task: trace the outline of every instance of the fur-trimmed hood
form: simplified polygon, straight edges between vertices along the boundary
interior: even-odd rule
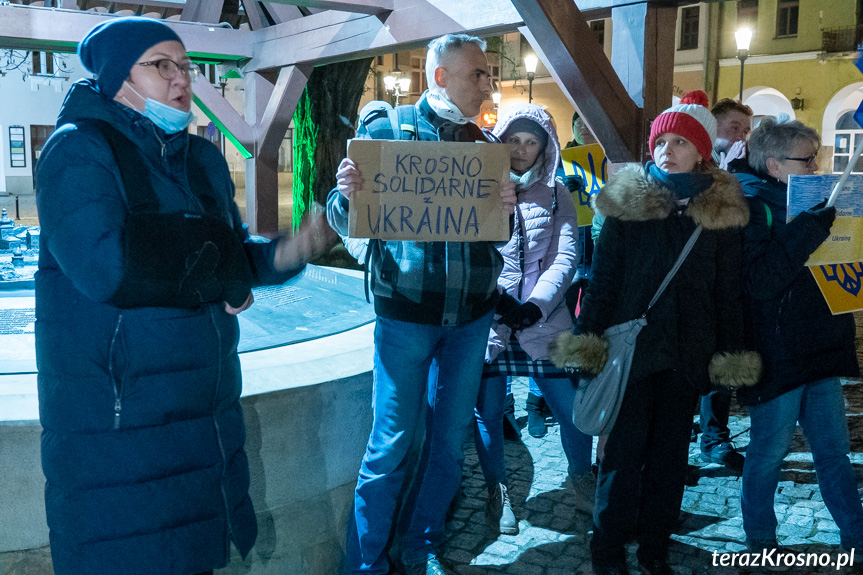
[[[643,221],[666,218],[677,209],[677,197],[667,188],[649,174],[643,165],[631,164],[618,171],[611,180],[592,200],[593,209],[606,217],[613,217],[626,221]],[[743,227],[749,222],[749,210],[738,181],[733,175],[719,169],[710,171],[714,182],[708,189],[693,197],[685,209],[685,214],[708,230],[716,230]]]

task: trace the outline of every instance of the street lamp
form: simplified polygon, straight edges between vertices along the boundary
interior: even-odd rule
[[[532,102],[532,84],[534,80],[538,62],[537,56],[531,54],[524,58],[525,67],[529,84],[529,103]]]
[[[395,70],[394,72],[383,79],[386,91],[394,96],[396,106],[399,106],[399,99],[409,93],[411,83],[411,79],[408,77],[402,77],[400,70]]]
[[[386,91],[394,96],[394,104],[398,107],[400,97],[406,96],[410,91],[411,80],[409,76],[404,76],[399,67],[398,58],[398,53],[394,53],[394,69],[383,80]]]
[[[735,36],[737,48],[737,58],[741,61],[740,74],[740,83],[739,100],[742,104],[743,98],[744,64],[748,55],[753,32],[750,28],[742,28],[735,31]]]

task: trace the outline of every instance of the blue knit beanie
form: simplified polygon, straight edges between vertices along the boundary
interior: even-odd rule
[[[182,42],[177,34],[166,24],[147,18],[133,16],[113,19],[100,23],[89,31],[78,47],[78,55],[85,68],[96,76],[96,83],[103,94],[110,98],[114,97],[128,77],[133,66],[143,53],[153,46],[165,41],[175,41]]]

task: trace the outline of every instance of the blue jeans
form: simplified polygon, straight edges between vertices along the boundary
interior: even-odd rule
[[[482,379],[475,414],[475,440],[478,457],[487,485],[492,486],[506,482],[506,468],[504,458],[503,415],[508,377],[504,376],[496,376]],[[591,467],[592,437],[579,431],[572,422],[572,409],[575,392],[575,386],[567,379],[559,379],[531,378],[542,392],[542,396],[560,425],[561,441],[568,463],[570,477],[590,472]]]
[[[375,330],[373,426],[358,475],[353,512],[349,520],[347,538],[347,562],[350,573],[386,574],[389,569],[387,553],[398,502],[407,481],[413,481],[412,493],[402,510],[403,540],[403,557],[406,563],[417,563],[425,560],[442,540],[447,509],[458,489],[462,476],[463,442],[476,402],[484,355],[492,317],[491,313],[477,320],[460,326],[442,326],[410,323],[378,317]],[[424,420],[426,425],[422,459],[418,473],[411,465],[416,449],[416,438],[422,436]],[[429,378],[433,358],[439,370],[439,378]]]
[[[700,403],[701,451],[710,450],[730,440],[730,431],[728,424],[732,394],[730,390],[714,390],[702,397]]]
[[[828,378],[801,386],[767,402],[750,408],[751,423],[750,438],[743,474],[741,503],[744,528],[748,539],[775,539],[777,523],[773,503],[783,461],[789,452],[792,439],[798,420],[810,446],[822,497],[840,531],[842,547],[863,549],[863,509],[857,489],[856,479],[848,455],[850,448],[843,394],[839,378]]]

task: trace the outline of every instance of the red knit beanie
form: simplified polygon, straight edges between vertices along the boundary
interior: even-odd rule
[[[696,90],[685,94],[679,104],[668,109],[658,116],[651,125],[649,144],[650,153],[652,158],[654,151],[656,138],[663,134],[672,133],[682,136],[692,142],[703,159],[710,160],[717,130],[716,121],[708,108],[708,96],[704,91]]]

